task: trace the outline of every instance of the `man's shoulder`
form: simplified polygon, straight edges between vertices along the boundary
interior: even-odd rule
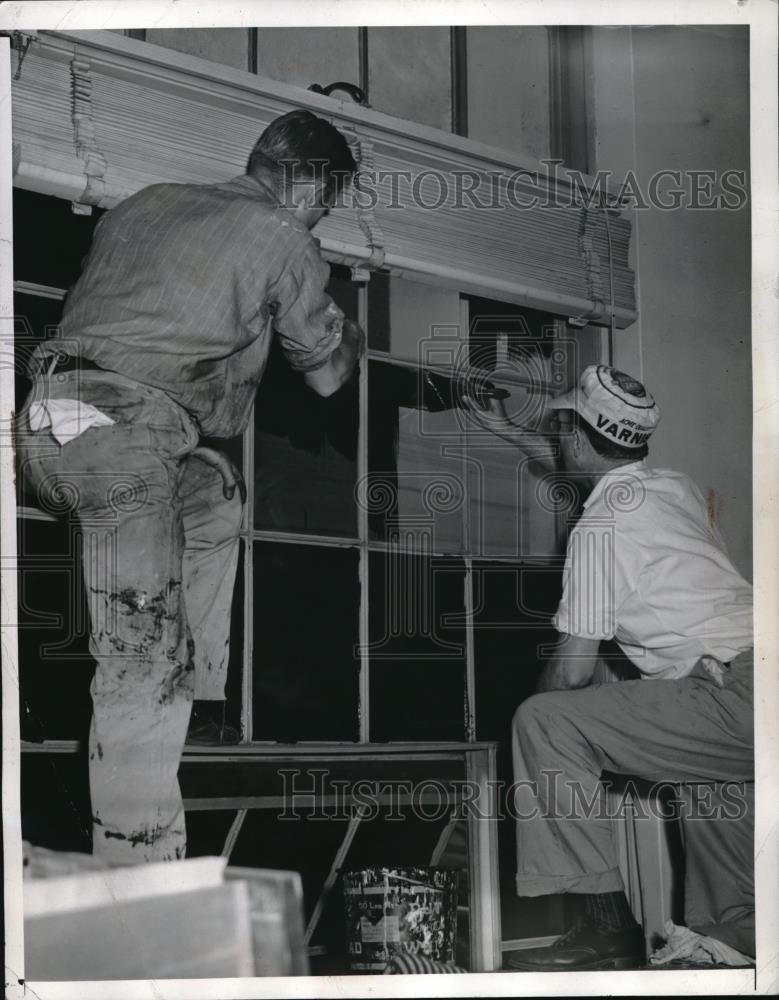
[[[240,176],[224,182],[206,184],[163,182],[146,186],[129,197],[118,206],[126,213],[165,209],[175,215],[179,210],[183,217],[194,211],[200,214],[233,215],[246,226],[261,224],[271,227],[278,231],[281,241],[294,246],[318,246],[308,229],[301,223],[283,206],[256,186],[246,185],[246,177]]]
[[[651,468],[645,481],[647,489],[657,495],[664,495],[670,499],[677,498],[681,500],[685,500],[690,498],[699,499],[701,495],[699,488],[693,479],[686,473],[666,468]]]
[[[642,462],[618,468],[605,477],[593,500],[593,504],[632,508],[633,503],[646,495],[676,494],[681,495],[698,494],[699,490],[695,483],[687,474],[668,468],[651,466]]]
[[[664,493],[678,491],[684,487],[674,484],[675,473],[669,470],[652,468],[643,463],[636,463],[615,469],[600,480],[588,498],[577,524],[589,529],[598,525],[633,522],[633,527],[640,518],[654,517],[654,509],[660,496]]]
[[[637,541],[653,531],[660,525],[667,526],[679,519],[704,523],[706,513],[706,502],[694,481],[686,474],[676,470],[643,465],[626,468],[623,474],[611,476],[600,485],[595,496],[590,498],[576,526],[589,532],[605,526],[610,531],[617,530],[624,539]]]
[[[211,183],[161,182],[145,186],[132,194],[120,204],[124,206],[139,205],[143,203],[158,202],[180,203],[184,210],[194,204],[211,205],[216,209],[227,207],[234,204],[239,205],[242,211],[264,214],[274,214],[281,207],[270,198],[264,197],[261,191],[241,185],[242,177],[237,177],[223,182]]]

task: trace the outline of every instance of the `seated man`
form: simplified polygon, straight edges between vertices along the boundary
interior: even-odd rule
[[[590,492],[568,543],[562,599],[554,621],[560,636],[554,655],[542,671],[536,693],[519,707],[512,724],[518,847],[517,892],[521,897],[573,892],[584,896],[584,915],[552,947],[513,952],[507,959],[508,968],[539,971],[637,967],[645,961],[644,936],[628,905],[618,865],[612,818],[586,806],[599,798],[602,770],[663,782],[702,782],[716,786],[697,816],[683,814],[686,858],[685,919],[689,928],[754,956],[753,818],[750,801],[753,770],[752,673],[752,589],[731,563],[699,489],[682,473],[646,466],[647,442],[659,420],[659,408],[641,383],[611,367],[588,366],[574,390],[554,400],[563,467]],[[592,683],[601,640],[614,639],[641,673],[641,679],[607,684]],[[493,403],[488,426],[524,447],[500,405]],[[540,456],[538,441],[527,450]]]

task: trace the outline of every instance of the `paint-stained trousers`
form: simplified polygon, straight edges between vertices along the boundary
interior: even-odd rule
[[[116,421],[112,426],[92,427],[62,446],[47,429],[32,433],[24,410],[20,416],[17,441],[22,472],[44,509],[76,516],[82,537],[84,582],[90,615],[90,650],[97,663],[92,686],[93,715],[89,741],[89,772],[93,822],[93,851],[112,865],[183,858],[186,845],[184,814],[177,774],[194,698],[223,699],[227,666],[231,605],[238,554],[241,505],[238,496],[226,501],[219,472],[190,456],[199,436],[188,414],[164,394],[119,376],[95,372],[71,372],[35,382],[31,398],[81,399]]]
[[[680,799],[685,849],[685,922],[695,931],[712,936],[747,954],[754,955],[753,785],[753,761],[753,663],[751,650],[733,661],[721,687],[701,668],[683,680],[640,680],[594,685],[583,689],[536,694],[520,705],[513,722],[513,756],[516,799],[518,863],[516,885],[520,897],[564,892],[597,893],[622,890],[612,819],[599,807],[587,809],[602,791],[601,774],[603,770],[658,782],[683,782]],[[712,791],[689,783],[717,783]]]

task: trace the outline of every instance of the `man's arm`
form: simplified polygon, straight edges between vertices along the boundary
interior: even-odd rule
[[[562,633],[559,638],[557,646],[552,659],[543,669],[536,688],[537,692],[559,691],[584,687],[591,683],[598,657],[600,640],[573,636]]]
[[[552,438],[534,428],[524,428],[515,423],[509,418],[502,400],[490,399],[486,408],[465,393],[462,398],[467,410],[481,426],[512,444],[532,459],[530,467],[533,472],[541,475],[552,472],[558,471],[558,463]]]
[[[364,349],[364,334],[359,325],[345,318],[343,322],[341,343],[330,356],[326,364],[318,369],[303,372],[304,382],[319,395],[325,397],[332,395],[349,379]]]
[[[268,295],[274,306],[274,325],[283,351],[291,367],[301,373],[306,383],[321,396],[331,396],[348,380],[363,350],[364,337],[359,325],[347,319],[325,290],[329,280],[330,270],[312,241],[288,261]]]

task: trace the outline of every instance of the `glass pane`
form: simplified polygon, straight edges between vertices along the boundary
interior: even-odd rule
[[[242,681],[244,666],[244,612],[246,544],[241,540],[231,614],[230,631],[230,646],[227,679],[225,687],[226,703],[225,719],[227,723],[241,731]]]
[[[323,398],[307,387],[299,373],[292,371],[274,342],[257,398],[255,410],[255,432],[254,527],[259,530],[275,529],[295,532],[356,537],[357,525],[354,493],[356,478],[359,399],[357,375],[331,397]],[[356,287],[344,274],[345,269],[333,268],[329,291],[348,316],[356,318]]]
[[[510,373],[519,360],[533,366],[528,370],[516,370],[517,378],[528,377],[544,380],[550,377],[551,355],[557,346],[555,318],[552,314],[519,306],[509,303],[472,296],[465,296],[468,306],[470,364],[491,371],[497,367],[506,368]],[[555,375],[562,366],[564,359],[558,356],[554,363]],[[561,379],[559,388],[563,388]],[[575,345],[573,338],[570,345]]]
[[[14,361],[15,389],[15,402],[17,413],[23,404],[31,387],[29,372],[30,359],[35,348],[40,342],[56,334],[62,311],[62,302],[58,300],[17,293],[14,298],[15,357]],[[24,476],[18,476],[19,504],[37,506],[33,493],[28,489]]]
[[[370,538],[387,543],[399,531],[416,538],[423,551],[449,552],[462,550],[466,494],[461,411],[453,408],[450,381],[425,370],[372,361],[369,365],[368,483],[360,498],[367,508]]]
[[[81,569],[81,561],[76,522],[63,519],[55,522],[20,521],[18,527],[19,644],[21,725],[23,738],[37,741],[45,739],[86,739],[91,715],[90,685],[95,664],[89,653],[89,617]]]
[[[21,826],[22,838],[38,846],[59,851],[74,851],[92,853],[92,825],[87,763],[83,754],[22,753],[20,762]]]
[[[29,370],[29,363],[32,352],[39,343],[57,334],[63,304],[61,300],[40,297],[15,292],[14,299],[14,325],[16,350],[15,365],[15,385],[17,410],[22,404],[30,387]]]
[[[21,519],[18,524],[19,566],[19,647],[22,738],[38,741],[44,739],[86,739],[91,716],[89,686],[96,665],[89,651],[89,613],[83,583],[79,528],[75,519],[63,518],[53,522]],[[227,722],[240,728],[241,682],[243,658],[243,549],[242,545],[231,617],[231,649],[226,688],[227,700]]]
[[[78,215],[73,212],[70,201],[14,188],[13,193],[14,234],[14,278],[18,280],[67,289],[73,285],[81,273],[82,263],[90,247],[94,230],[104,211],[94,208],[91,215]]]
[[[445,26],[432,26],[396,27],[368,27],[369,71],[368,87],[372,107],[379,111],[398,117],[445,130],[451,130],[451,107],[450,30]]]
[[[470,548],[478,556],[502,555],[520,558],[553,555],[558,547],[558,514],[565,490],[561,491],[557,477],[541,476],[521,450],[470,420],[468,427]],[[503,404],[511,421],[529,431],[545,430],[546,403],[551,394],[564,389],[569,381],[569,370],[577,351],[576,339],[560,337],[551,314],[469,296],[469,365],[488,374],[490,383],[507,394]]]
[[[464,564],[460,559],[427,557],[408,554],[411,549],[369,554],[370,732],[372,741],[405,740],[463,740],[464,720],[466,655],[464,617]]]
[[[435,350],[435,341],[443,335],[450,341],[459,335],[460,313],[460,297],[458,292],[382,273],[372,276],[368,286],[368,345],[372,350],[383,351],[397,358],[419,363],[429,361],[430,350]]]
[[[559,476],[539,475],[531,465],[529,459],[512,444],[481,433],[476,441],[469,435],[469,548],[476,557],[511,556],[518,559],[555,555],[559,546],[557,514],[566,512],[571,494]]]
[[[253,738],[257,740],[337,740],[350,741],[358,739],[359,656],[354,653],[359,640],[359,604],[358,553],[354,550],[255,542],[254,551]]]
[[[557,634],[549,622],[561,595],[561,566],[516,564],[474,561],[472,568],[474,649],[478,739],[504,741],[508,739],[513,714],[520,702],[533,693],[544,660],[540,651],[554,644]]]
[[[367,333],[368,347],[373,350],[390,353],[390,307],[389,300],[391,276],[383,272],[377,272],[372,274],[367,287],[368,317],[368,328]]]

